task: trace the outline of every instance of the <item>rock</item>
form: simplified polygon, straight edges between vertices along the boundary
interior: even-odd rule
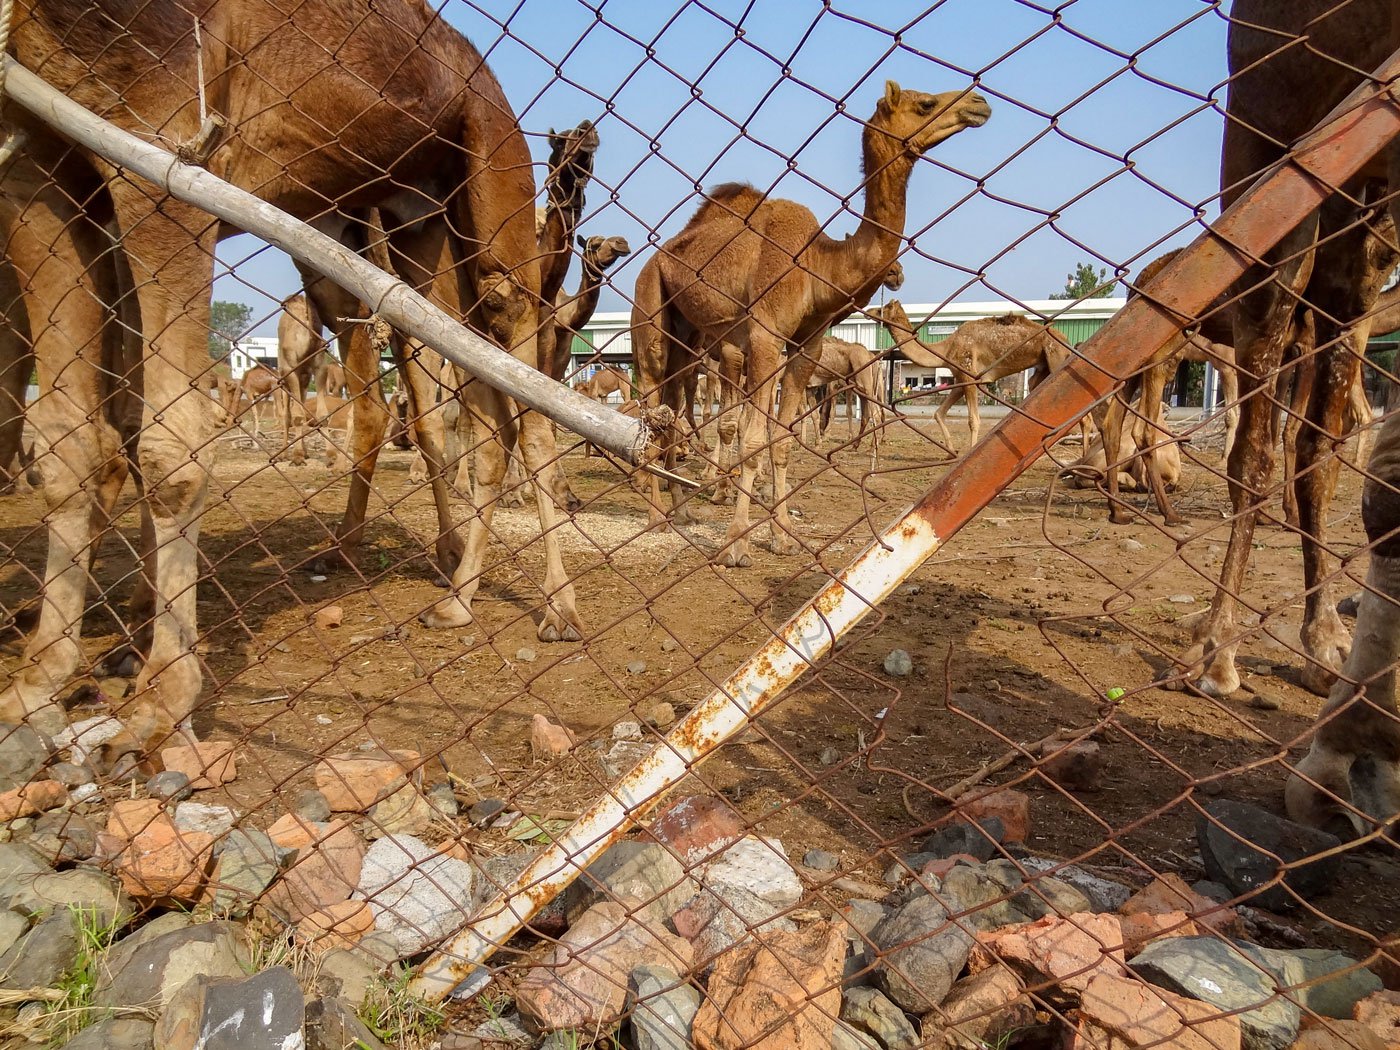
[[[1141,912],[1119,916],[1122,930],[1125,954],[1131,955],[1139,951],[1151,942],[1162,937],[1191,937],[1201,935],[1201,929],[1182,911],[1167,912]]]
[[[425,831],[434,819],[435,811],[427,799],[412,783],[401,781],[401,786],[386,798],[376,803],[369,811],[366,835],[372,839],[390,835],[415,835]]]
[[[1000,820],[1004,830],[1002,842],[1017,843],[1026,841],[1029,829],[1030,815],[1030,799],[1025,793],[1008,789],[1002,789],[993,792],[963,799],[959,801],[956,811],[958,818],[967,823],[980,824],[984,819],[993,818]]]
[[[0,898],[6,897],[11,891],[11,885],[26,876],[32,876],[51,872],[52,868],[42,857],[27,845],[11,843],[0,843]]]
[[[302,788],[297,791],[292,804],[292,813],[303,821],[312,822],[325,822],[330,820],[332,812],[329,802],[322,792],[313,788]]]
[[[62,872],[46,872],[24,878],[12,884],[13,891],[8,897],[7,906],[36,920],[61,911],[77,909],[90,915],[97,924],[106,927],[120,927],[125,925],[133,915],[132,903],[115,880],[100,871],[80,868]]]
[[[718,958],[708,985],[708,993],[697,1014],[693,1029],[695,1045],[702,1050],[765,1050],[830,1046],[841,1003],[842,964],[845,953],[845,937],[839,928],[824,922],[815,922],[794,933],[772,931],[736,945]]]
[[[0,821],[14,821],[60,807],[66,804],[69,798],[67,789],[56,781],[44,779],[31,782],[0,794]]]
[[[1210,1006],[1130,979],[1099,974],[1090,981],[1081,996],[1078,1027],[1070,1050],[1110,1047],[1126,1050],[1139,1047],[1170,1047],[1182,1050],[1226,1050],[1241,1046],[1241,1026],[1238,1016],[1222,1016]]]
[[[870,938],[881,954],[874,976],[875,983],[899,1006],[914,1013],[925,1013],[935,1008],[949,991],[967,961],[973,942],[972,936],[957,926],[948,923],[948,911],[934,896],[920,895],[896,910],[871,931]]]
[[[471,913],[472,868],[465,862],[445,855],[412,836],[386,836],[373,844],[365,855],[362,872],[353,897],[369,901],[374,912],[376,929],[391,935],[399,949],[399,958],[412,955],[463,927]]]
[[[895,649],[888,653],[884,660],[883,665],[885,672],[892,677],[904,677],[910,675],[913,670],[913,663],[912,658],[908,652],[902,649]]]
[[[1357,1003],[1381,989],[1381,979],[1353,958],[1331,949],[1308,948],[1291,950],[1274,949],[1236,941],[1237,946],[1276,975],[1289,998],[1298,1003],[1305,1013],[1336,1019],[1351,1019]]]
[[[613,727],[612,734],[614,740],[640,740],[642,735],[640,722],[628,720],[616,723]]]
[[[1145,545],[1139,541],[1131,538],[1125,538],[1120,540],[1118,545],[1121,550],[1127,553],[1138,553],[1145,549]]]
[[[1331,834],[1286,820],[1260,808],[1234,800],[1220,799],[1208,803],[1197,819],[1197,837],[1207,877],[1228,887],[1237,895],[1248,896],[1250,905],[1276,910],[1297,906],[1296,895],[1309,900],[1326,890],[1340,874],[1340,852],[1324,855],[1336,850],[1341,841]],[[1288,866],[1280,884],[1272,884],[1279,873],[1279,860]]]
[[[595,904],[576,921],[538,965],[528,970],[516,989],[516,1002],[521,1014],[542,1030],[575,1028],[592,1030],[613,1025],[623,1016],[629,974],[644,962],[668,966],[678,973],[690,970],[692,955],[690,945],[659,927],[648,926],[629,917],[623,905],[607,902]]]
[[[123,799],[114,803],[109,812],[105,831],[125,844],[144,832],[158,819],[167,819],[164,808],[159,800],[143,799]]]
[[[159,812],[133,836],[117,859],[116,870],[126,891],[134,897],[150,900],[170,899],[186,901],[195,901],[211,861],[214,837],[204,832],[179,830],[165,813]]]
[[[343,621],[343,607],[333,605],[320,608],[313,615],[313,624],[317,629],[327,630],[339,628]]]
[[[1176,913],[1184,913],[1203,926],[1221,933],[1240,932],[1240,922],[1234,909],[1222,906],[1215,901],[1201,895],[1187,885],[1181,877],[1173,873],[1167,873],[1154,879],[1152,883],[1134,895],[1120,907],[1120,911],[1126,916],[1141,914],[1166,915]]]
[[[687,870],[715,858],[744,836],[744,822],[734,808],[720,797],[706,795],[684,797],[661,810],[649,827],[648,834],[669,849]]]
[[[694,887],[687,878],[679,861],[660,844],[624,839],[607,848],[565,891],[565,915],[571,924],[593,905],[603,901],[615,901],[622,904],[641,921],[661,925],[682,908],[694,893]]]
[[[786,858],[786,852],[780,840],[745,836],[726,849],[721,855],[704,866],[697,879],[705,889],[727,900],[727,890],[740,890],[772,905],[775,910],[790,908],[801,899],[803,891],[801,881]]]
[[[248,966],[242,929],[231,923],[220,921],[189,926],[187,917],[172,913],[171,929],[154,923],[113,946],[100,972],[94,995],[94,1005],[101,1007],[165,1006],[182,986],[195,977],[244,977]],[[153,927],[167,932],[145,933]]]
[[[95,778],[91,769],[86,766],[76,764],[69,762],[58,762],[50,766],[48,771],[51,778],[70,788],[92,783]]]
[[[629,674],[639,675],[645,672],[647,668],[646,662],[642,660],[635,660],[628,663],[626,668]]]
[[[1090,739],[1069,742],[1049,742],[1041,748],[1038,768],[1041,774],[1068,791],[1099,791],[1103,764],[1100,745]]]
[[[62,1050],[152,1050],[154,1027],[152,1022],[138,1018],[107,1018],[96,1022],[81,1031],[64,1045]]]
[[[282,858],[288,854],[279,849],[265,832],[256,830],[237,830],[231,832],[223,842],[212,879],[214,890],[212,904],[216,912],[237,917],[246,915],[252,903],[260,898],[280,872]]]
[[[980,861],[987,861],[997,854],[997,845],[1003,841],[1005,830],[1000,818],[993,816],[979,821],[975,825],[958,821],[943,827],[925,839],[919,851],[943,858],[950,858],[960,854],[970,855]]]
[[[535,650],[528,647],[520,647],[515,655],[516,662],[525,663],[533,663],[537,658],[537,654]]]
[[[146,782],[145,789],[149,797],[171,802],[178,802],[190,797],[194,789],[189,776],[183,772],[167,770],[150,777]]]
[[[1005,966],[994,966],[957,981],[946,996],[940,1009],[925,1015],[921,1026],[926,1039],[941,1031],[947,1047],[959,1050],[983,1050],[987,1047],[1000,1046],[1009,1034],[1032,1025],[1035,1019],[1035,1008],[1017,976]],[[931,1039],[931,1045],[939,1045]]]
[[[1330,1020],[1318,1022],[1316,1027],[1311,1027],[1303,1031],[1290,1050],[1394,1050],[1394,1044],[1386,1044],[1366,1026],[1350,1020]]]
[[[612,745],[607,754],[600,762],[605,772],[612,779],[618,778],[633,768],[652,751],[651,745],[637,741],[616,741]]]
[[[17,912],[8,910],[0,910],[0,957],[7,953],[29,929],[29,922],[27,917]]]
[[[1257,693],[1250,698],[1249,706],[1254,709],[1266,711],[1276,711],[1280,709],[1282,705],[1281,701],[1275,696],[1271,694]]]
[[[328,998],[338,998],[348,1003],[356,1010],[360,1008],[384,965],[392,960],[362,951],[363,941],[353,949],[332,948],[321,954],[314,981],[315,994]],[[392,955],[393,949],[386,947],[385,955]]]
[[[1175,604],[1194,604],[1196,600],[1193,595],[1186,593],[1180,593],[1168,597],[1168,601]]]
[[[806,852],[803,858],[803,866],[813,871],[822,872],[829,872],[836,871],[840,865],[840,858],[835,854],[819,849],[814,849]]]
[[[575,734],[568,728],[551,722],[545,715],[537,713],[532,717],[531,734],[531,749],[535,759],[549,759],[568,752],[577,744]]]
[[[818,759],[821,765],[826,766],[831,766],[836,764],[841,760],[840,752],[834,747],[829,746],[821,750]]]
[[[1089,910],[1098,912],[1117,910],[1133,895],[1133,889],[1121,883],[1093,875],[1074,865],[1066,865],[1050,858],[1024,857],[1017,861],[1021,867],[1031,872],[1055,871],[1055,877],[1079,890],[1091,903]]]
[[[94,857],[97,846],[97,828],[82,814],[69,811],[53,811],[40,816],[37,820],[29,844],[52,863],[73,863]]]
[[[684,980],[673,970],[661,965],[643,963],[634,967],[629,976],[626,1003],[635,1050],[687,1050],[691,1045],[692,1026],[701,1001],[700,992]]]
[[[447,782],[442,782],[432,786],[425,796],[429,804],[438,816],[452,820],[459,815],[460,807],[451,783]]]
[[[871,932],[891,911],[885,906],[872,900],[854,899],[848,901],[837,910],[836,919],[844,925],[847,939],[858,945],[865,945]]]
[[[1080,994],[1094,976],[1101,973],[1117,977],[1125,974],[1121,926],[1116,916],[1106,914],[1078,913],[1063,917],[1050,915],[1029,924],[993,931],[979,936],[979,942],[993,957],[1010,966],[1029,984],[1048,983],[1057,987],[1043,994],[1050,997]]]
[[[376,749],[372,752],[342,753],[323,760],[317,764],[315,774],[317,786],[334,812],[365,812],[378,802],[401,788],[421,762],[419,752],[408,750],[381,751]]]
[[[352,948],[374,929],[375,919],[372,907],[366,901],[346,900],[305,916],[297,925],[297,936],[305,942],[323,951],[335,948]]]
[[[469,808],[467,816],[470,823],[477,828],[485,828],[497,817],[507,809],[507,803],[500,799],[488,798],[476,802]]]
[[[159,752],[165,771],[184,773],[189,779],[193,790],[205,790],[220,786],[236,778],[236,746],[233,742],[217,741],[206,741],[188,745],[181,745],[164,748]]]
[[[899,1008],[877,989],[866,987],[857,987],[846,990],[841,1003],[840,1018],[856,1028],[872,1035],[884,1050],[912,1050],[922,1044],[911,1023]]]
[[[771,931],[794,932],[797,928],[793,921],[778,914],[782,909],[742,889],[730,887],[723,890],[723,899],[712,892],[701,892],[671,918],[677,932],[692,944],[699,969],[707,971],[719,955],[751,934]]]
[[[649,725],[659,728],[668,727],[676,721],[675,709],[671,703],[663,701],[657,703],[648,709],[644,716],[645,720]]]
[[[882,1050],[879,1043],[870,1035],[853,1027],[845,1021],[838,1020],[832,1032],[831,1050]]]
[[[38,923],[0,958],[0,989],[11,990],[52,987],[58,984],[60,978],[71,969],[78,957],[82,946],[82,937],[78,914],[69,908],[53,913]]]
[[[441,1050],[500,1050],[507,1047],[532,1048],[544,1046],[533,1033],[526,1029],[518,1013],[513,1011],[494,1015],[476,1026],[470,1035],[457,1037],[466,1041],[459,1043],[450,1043],[451,1036],[444,1037]]]
[[[1299,1007],[1278,992],[1276,979],[1233,945],[1214,936],[1191,938],[1171,938],[1154,942],[1132,960],[1132,970],[1157,987],[1207,1003],[1218,1012],[1230,1012],[1239,1018],[1243,1050],[1285,1050],[1297,1036],[1301,1017]]]
[[[346,1002],[337,998],[318,998],[305,1003],[305,1050],[385,1050],[384,1045],[359,1018]]]
[[[662,640],[660,644],[661,651],[667,653],[676,651],[679,647],[679,642],[673,637],[667,637]]]
[[[1387,1046],[1400,1045],[1400,991],[1383,990],[1374,993],[1359,1001],[1355,1006],[1353,1012],[1354,1019],[1363,1024],[1382,1039]]]
[[[214,838],[219,838],[232,829],[237,817],[229,807],[185,801],[178,804],[175,808],[173,821],[177,829],[183,832],[203,832]]]
[[[1020,868],[1009,860],[995,860],[982,865],[967,864],[951,869],[932,887],[955,915],[966,914],[966,921],[977,929],[986,930],[1015,923],[1031,921],[1050,915],[1064,915],[1093,911],[1092,902],[1085,894],[1068,883],[1051,876],[1037,875],[1029,882],[1023,882]]]
[[[338,821],[322,825],[301,822],[289,814],[268,828],[268,835],[276,846],[297,851],[280,877],[263,896],[268,906],[292,922],[298,922],[307,915],[348,899],[360,881],[366,854],[364,842],[347,822]]]
[[[304,1046],[305,1002],[294,974],[286,966],[275,966],[244,979],[197,977],[185,984],[168,1004],[156,1025],[155,1044],[165,1050],[292,1050]]]
[[[90,757],[99,748],[124,730],[123,724],[109,715],[100,715],[73,723],[53,736],[56,750],[69,752],[72,763],[80,766],[88,765]]]

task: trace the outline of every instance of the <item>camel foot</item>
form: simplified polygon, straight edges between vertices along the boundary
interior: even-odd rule
[[[499,506],[508,509],[518,509],[523,508],[526,504],[526,497],[518,490],[513,490],[502,494],[499,500]]]
[[[537,629],[537,636],[539,640],[547,642],[571,642],[580,641],[583,635],[583,627],[576,613],[572,610],[562,613],[550,607],[546,612]]]
[[[454,595],[442,600],[419,615],[419,622],[428,628],[460,628],[470,625],[474,620],[468,607]]]
[[[1225,699],[1240,690],[1241,682],[1232,652],[1219,652],[1207,663],[1202,659],[1206,646],[1201,643],[1195,643],[1178,659],[1176,668],[1167,668],[1157,676],[1156,681],[1161,688],[1170,691],[1184,691],[1191,689],[1216,699]],[[1177,672],[1181,667],[1189,671],[1184,678],[1178,677]]]
[[[572,490],[565,488],[561,499],[557,494],[553,499],[558,509],[567,514],[572,515],[578,512],[583,506],[582,501],[574,494]]]
[[[793,536],[782,528],[775,525],[772,529],[769,544],[770,551],[776,555],[783,556],[790,556],[797,553],[799,545]]]
[[[130,678],[138,677],[145,662],[145,654],[132,642],[124,642],[115,647],[103,656],[97,664],[96,671],[101,677]]]
[[[158,742],[142,743],[130,730],[124,730],[111,739],[103,743],[93,752],[92,763],[99,778],[111,782],[120,783],[136,779],[145,779],[159,771],[148,747],[158,746]]]
[[[1327,697],[1336,681],[1338,671],[1343,667],[1351,649],[1351,636],[1333,610],[1328,609],[1315,624],[1303,626],[1302,639],[1305,656],[1300,675],[1301,684],[1315,695]]]
[[[336,546],[326,548],[326,549],[312,557],[305,565],[306,569],[312,574],[321,575],[329,575],[353,568],[353,563],[344,548]]]
[[[1136,515],[1129,509],[1118,504],[1114,504],[1111,508],[1109,514],[1109,523],[1117,525],[1127,525],[1134,524],[1136,520]]]
[[[1400,809],[1400,763],[1367,751],[1349,753],[1330,749],[1315,740],[1309,752],[1297,765],[1285,786],[1286,812],[1291,820],[1338,835],[1343,841],[1368,834],[1376,827],[1388,827],[1390,835],[1395,838],[1400,829],[1396,822]]]
[[[1300,684],[1312,694],[1322,697],[1327,697],[1330,693],[1337,680],[1337,675],[1334,671],[1307,660],[1300,672]]]
[[[1364,592],[1360,591],[1343,598],[1336,604],[1336,610],[1339,615],[1351,618],[1355,618],[1358,610],[1360,601]]]
[[[752,566],[752,560],[748,552],[748,545],[746,540],[736,540],[726,545],[716,556],[715,563],[723,567],[730,568],[747,568]]]

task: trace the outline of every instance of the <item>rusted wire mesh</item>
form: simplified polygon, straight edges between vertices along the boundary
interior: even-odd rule
[[[0,1035],[11,1045],[295,1046],[954,1047],[1368,1047],[1400,1044],[1400,733],[1394,697],[1397,249],[1387,175],[1400,10],[1381,0],[1210,3],[841,5],[350,3],[51,3],[9,12],[9,55],[22,67],[122,131],[261,199],[384,269],[501,351],[641,423],[650,442],[631,464],[504,395],[489,360],[472,375],[319,272],[242,232],[212,197],[195,208],[54,125],[12,72],[3,99],[0,379],[0,603],[8,622],[0,724]]]

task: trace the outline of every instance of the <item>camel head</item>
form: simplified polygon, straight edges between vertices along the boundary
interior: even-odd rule
[[[865,312],[870,317],[877,322],[896,327],[912,330],[912,325],[902,304],[899,299],[891,299],[883,307],[867,308]]]
[[[890,291],[898,291],[904,282],[905,276],[902,265],[897,259],[889,268],[882,283],[885,288]]]
[[[903,89],[893,80],[887,82],[885,91],[868,126],[901,143],[906,151],[918,155],[964,129],[979,127],[987,122],[992,113],[990,105],[982,95],[969,89],[932,95],[922,92]],[[882,143],[875,148],[883,153],[892,144]]]
[[[552,200],[563,205],[575,201],[581,206],[581,196],[593,173],[594,157],[599,145],[599,137],[592,123],[585,119],[577,127],[559,134],[551,128],[548,135],[551,152],[548,164],[547,184]]]
[[[631,250],[625,238],[617,236],[603,238],[596,236],[588,237],[578,236],[578,243],[582,251],[585,261],[594,266],[600,271],[605,271],[622,258],[630,254]]]

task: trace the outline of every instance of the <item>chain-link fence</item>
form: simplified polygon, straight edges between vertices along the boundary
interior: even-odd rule
[[[1400,299],[1389,177],[1400,6],[1379,0],[893,5],[328,2],[20,2],[4,8],[0,374],[0,601],[8,624],[0,723],[0,1038],[4,1046],[838,1048],[1263,1048],[1400,1046],[1400,731],[1394,695]]]

